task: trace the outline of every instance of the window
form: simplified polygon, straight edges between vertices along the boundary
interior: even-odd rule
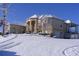
[[[61,23],[60,27],[62,28],[63,26]]]

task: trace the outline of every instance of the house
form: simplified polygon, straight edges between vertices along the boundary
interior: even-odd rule
[[[18,34],[25,33],[25,28],[26,30],[25,26],[21,25],[14,24],[10,24],[10,31],[8,32]]]
[[[0,34],[3,35],[9,33],[10,29],[10,23],[6,20],[0,20],[0,24],[1,30]]]
[[[78,29],[77,29],[78,27],[77,27],[78,25],[73,23],[67,23],[68,22],[68,20],[66,22],[63,20],[55,16],[52,16],[52,15],[41,15],[41,16],[34,15],[28,18],[28,19],[26,20],[26,34],[28,31],[29,33],[44,33],[44,34],[52,35],[54,37],[64,38],[65,37],[65,38],[70,38],[72,33],[70,30],[70,28],[75,27],[75,32],[73,34],[78,34]],[[68,33],[68,36],[67,36]],[[68,37],[69,36],[69,37]]]
[[[3,20],[0,20],[0,24],[2,26],[2,30],[5,30],[0,33],[1,34],[3,35],[3,32],[4,34],[15,33],[15,34],[19,34],[19,33],[25,33],[25,29],[26,29],[24,25],[18,25],[18,24],[11,24],[7,20],[5,21],[5,25],[3,24]],[[4,26],[4,27],[3,27]]]

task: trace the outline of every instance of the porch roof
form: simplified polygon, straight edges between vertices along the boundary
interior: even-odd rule
[[[72,23],[68,23],[67,25],[71,26],[69,27],[74,27],[79,26],[78,24]]]

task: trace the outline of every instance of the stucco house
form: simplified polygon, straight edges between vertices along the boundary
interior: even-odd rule
[[[25,32],[26,27],[22,25],[14,24],[7,23],[5,26],[5,32],[4,30],[5,34],[13,33],[16,34],[26,33]]]
[[[69,20],[65,21],[55,16],[49,15],[42,15],[40,16],[34,15],[30,17],[26,20],[26,34],[27,32],[32,33],[45,33],[49,35],[53,34],[51,35],[54,36],[61,38],[67,37],[71,37],[70,36],[72,33],[74,34],[77,34],[78,32],[78,25],[74,23],[73,24],[70,20],[70,23],[67,23],[68,21]],[[73,26],[75,30],[72,32],[71,29]]]
[[[26,29],[24,25],[12,24],[10,24],[10,31],[8,32],[12,33],[19,34],[25,33],[25,29]]]

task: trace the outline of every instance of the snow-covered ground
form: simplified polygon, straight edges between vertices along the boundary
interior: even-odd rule
[[[74,55],[78,56],[79,54],[79,39],[58,39],[49,37],[36,34],[9,34],[6,38],[2,37],[0,39],[0,55],[5,55],[3,54],[9,55],[13,55],[28,56],[67,56],[65,55],[70,56],[74,56],[72,55],[76,56]]]

